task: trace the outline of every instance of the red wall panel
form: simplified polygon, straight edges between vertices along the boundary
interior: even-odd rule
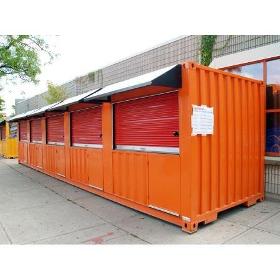
[[[52,144],[64,144],[64,115],[62,114],[58,114],[60,115],[52,116],[47,118],[47,143]]]
[[[143,146],[168,147],[179,147],[179,136],[174,136],[174,132],[179,132],[179,119],[178,96],[177,92],[163,94],[119,103],[114,104],[115,132],[115,144],[118,145]]]
[[[77,111],[71,113],[71,141],[73,145],[78,144],[98,144],[98,145],[102,144],[102,107],[98,106],[93,108]]]

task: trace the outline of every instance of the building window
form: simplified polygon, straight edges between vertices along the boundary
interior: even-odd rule
[[[279,155],[280,151],[280,113],[276,112],[277,113],[267,113],[266,132],[266,153],[269,155]]]
[[[267,61],[267,76],[266,99],[267,118],[266,122],[266,154],[273,156],[280,156],[280,61],[278,58],[277,60]]]
[[[266,88],[266,155],[273,156],[280,156],[280,59],[273,60],[268,60],[264,62],[232,67],[226,70],[232,73],[247,77],[265,81],[267,85]],[[264,69],[264,64],[266,66]]]
[[[276,84],[280,85],[280,59],[278,59],[276,60],[268,61],[267,64],[267,84]]]
[[[263,74],[263,63],[255,63],[257,64],[252,64],[248,65],[240,66],[228,69],[229,72],[240,75],[246,77],[255,79],[259,80],[263,80],[264,75]]]

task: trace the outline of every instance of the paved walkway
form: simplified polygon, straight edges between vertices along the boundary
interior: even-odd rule
[[[205,226],[200,226],[197,233],[190,235],[185,233],[178,227],[143,214],[74,187],[70,185],[18,164],[16,160],[8,160],[0,158],[0,244],[29,244],[33,243],[40,244],[225,244],[280,244],[280,202],[265,201],[250,208],[237,207],[219,215],[219,219],[215,222]]]

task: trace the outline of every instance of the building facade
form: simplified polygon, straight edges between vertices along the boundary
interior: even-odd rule
[[[184,62],[188,60],[199,62],[200,58],[200,50],[201,36],[195,35],[183,36],[174,40],[162,44],[158,46],[122,60],[101,69],[95,69],[93,72],[75,79],[62,85],[69,97],[74,96],[98,88],[124,80],[175,64]],[[217,37],[212,57],[216,58],[248,50],[275,43],[280,42],[280,35],[222,35]],[[16,103],[16,115],[34,109],[39,108],[47,104],[44,98],[45,93],[41,93],[29,99]]]

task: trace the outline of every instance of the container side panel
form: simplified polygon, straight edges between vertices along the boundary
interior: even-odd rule
[[[60,160],[56,157],[56,146],[50,145],[46,145],[45,147],[46,151],[45,156],[46,154],[46,170],[47,172],[55,174],[56,172],[56,161]]]
[[[183,65],[182,70],[182,87],[179,91],[179,125],[180,129],[179,133],[180,163],[181,173],[180,184],[181,210],[181,214],[184,218],[191,214],[192,204],[193,200],[191,196],[191,178],[192,174],[189,173],[191,162],[191,156],[189,147],[190,145],[190,141],[191,129],[189,125],[191,122],[191,113],[192,109],[191,105],[189,101],[189,94],[190,86],[189,77],[187,69],[187,65]]]
[[[188,135],[190,140],[186,142],[189,147],[189,168],[188,173],[191,201],[191,208],[188,214],[194,220],[201,216],[219,209],[225,209],[239,202],[252,200],[256,197],[263,197],[263,168],[264,142],[263,138],[264,128],[264,107],[263,86],[260,82],[230,74],[226,72],[216,71],[206,67],[195,65],[187,70],[190,88],[188,93],[191,105],[205,105],[214,108],[214,135]]]
[[[29,145],[30,155],[30,165],[36,167],[37,165],[37,160],[36,151],[37,153],[36,148],[36,144],[31,144]]]
[[[259,113],[260,115],[259,108],[259,97],[257,93],[258,93],[258,85],[254,83],[252,87],[253,93],[253,103],[254,123],[253,128],[254,126],[254,137],[255,135],[254,142],[254,157],[253,161],[254,163],[254,167],[253,167],[255,171],[254,182],[253,187],[254,185],[253,194],[254,194],[258,192],[258,188],[260,172],[259,165],[260,160],[259,155],[259,144],[260,146],[259,138],[258,127],[260,126],[259,121]]]
[[[245,80],[242,80],[241,83],[242,106],[242,114],[241,112],[242,118],[242,134],[241,132],[242,140],[242,197],[246,197],[248,195],[249,177],[249,141],[248,143],[249,135],[249,128],[248,107],[248,94]]]
[[[42,168],[43,164],[43,148],[41,144],[34,144],[30,143],[29,145],[30,161],[30,165],[36,168]]]
[[[210,156],[210,137],[202,137],[201,140],[201,146],[203,151],[204,151],[201,155],[201,187],[202,185],[201,192],[201,211],[204,212],[210,210],[210,204],[212,192],[211,191],[211,169],[212,167],[210,163],[211,159]],[[209,88],[209,76],[208,72],[205,71],[207,70],[201,70],[200,73],[201,89],[200,94],[201,92],[201,97],[200,101],[202,105],[210,106],[209,99],[210,95]]]
[[[145,153],[124,152],[120,151],[113,151],[113,178],[114,194],[121,197],[131,200],[140,204],[147,205],[148,176],[148,165],[147,154]]]
[[[213,135],[210,139],[211,146],[210,149],[212,151],[211,156],[211,205],[210,209],[214,209],[218,207],[219,193],[219,188],[218,190],[219,182],[219,163],[218,165],[220,152],[219,147],[220,147],[219,142],[219,130],[216,130]],[[210,86],[210,104],[215,108],[219,108],[218,97],[218,76],[215,72],[210,72]],[[218,125],[219,115],[219,110],[215,110],[214,124],[214,128],[219,126]]]
[[[180,157],[177,155],[155,154],[148,154],[149,168],[149,206],[154,207],[172,212],[179,214],[181,213],[180,208]]]
[[[218,206],[225,205],[226,203],[226,198],[227,176],[227,137],[228,139],[227,132],[227,124],[226,126],[227,120],[226,95],[225,80],[223,75],[218,74],[219,100],[219,107],[216,109],[220,112],[218,114],[219,120],[218,118],[218,123],[216,127],[214,127],[214,135],[216,132],[219,136],[220,144],[219,162],[218,163],[220,172],[219,173],[219,202]]]
[[[18,148],[19,147],[18,153],[18,157],[19,163],[23,163],[24,161],[24,144],[23,142],[19,142]]]
[[[87,171],[88,173],[87,160],[87,152],[85,148],[71,148],[69,149],[70,155],[70,177],[73,181],[78,182],[84,184],[88,184],[88,176]]]
[[[38,168],[43,168],[43,146],[41,144],[37,144],[36,147],[37,159],[36,163]]]
[[[190,163],[188,172],[190,175],[191,180],[190,181],[190,185],[192,189],[191,194],[191,213],[188,215],[191,217],[195,216],[201,212],[201,185],[202,187],[201,180],[201,157],[202,159],[201,150],[201,136],[196,137],[190,136],[190,145],[189,149],[190,157],[189,161]],[[200,95],[200,76],[198,70],[193,70],[190,74],[190,90],[189,94],[191,95],[189,101],[190,99],[190,106],[200,104],[201,104]],[[190,132],[191,134],[191,129]]]
[[[249,143],[249,147],[248,151],[249,155],[249,178],[248,191],[247,195],[249,196],[254,193],[253,192],[254,177],[251,176],[253,172],[254,168],[254,136],[254,113],[253,109],[254,107],[254,103],[253,105],[254,100],[252,88],[252,84],[249,80],[247,83],[248,91],[248,104],[249,132],[249,138],[248,136]]]
[[[100,188],[98,189],[103,189],[103,155],[102,150],[94,149],[87,149],[87,156],[88,180],[88,184],[93,187]]]
[[[27,163],[28,161],[28,151],[29,153],[28,144],[27,143],[23,143],[23,155],[24,163]]]
[[[242,163],[241,159],[242,155],[242,144],[241,139],[242,133],[238,133],[234,133],[235,143],[235,167],[234,165],[235,171],[235,186],[234,201],[239,201],[242,197],[241,190],[242,182],[241,177],[242,179]],[[235,109],[234,113],[235,119],[234,117],[235,123],[235,131],[240,131],[242,132],[242,123],[241,119],[242,115],[241,108],[242,110],[242,104],[241,102],[242,100],[240,88],[240,79],[234,79],[233,97],[234,99],[234,109]]]
[[[55,168],[56,174],[60,176],[65,177],[66,172],[65,159],[65,148],[62,146],[57,146],[55,147],[56,163]]]
[[[228,117],[227,115],[229,125],[227,123],[227,136],[228,134],[227,141],[228,150],[227,175],[227,189],[226,193],[227,193],[226,203],[228,204],[234,202],[235,186],[235,134],[239,132],[236,131],[235,122],[235,116],[234,99],[233,84],[234,80],[231,76],[227,76],[226,78],[227,88],[226,96],[227,102],[227,107],[226,105]]]

